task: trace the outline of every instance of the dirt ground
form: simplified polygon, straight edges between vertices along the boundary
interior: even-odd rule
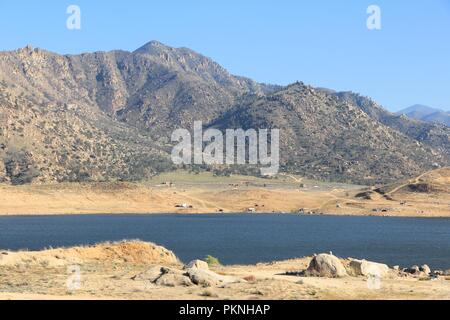
[[[450,278],[444,276],[433,279],[401,275],[391,269],[389,275],[381,280],[381,288],[371,289],[365,276],[334,278],[304,277],[285,273],[306,269],[312,257],[307,257],[277,262],[238,266],[215,266],[210,269],[220,275],[232,276],[241,280],[237,283],[206,287],[197,285],[187,286],[162,286],[135,277],[156,265],[182,269],[182,265],[170,251],[152,244],[137,242],[121,242],[123,243],[103,244],[92,247],[83,247],[64,249],[55,249],[38,252],[2,252],[0,262],[0,300],[15,299],[171,299],[249,299],[253,300],[264,299],[430,299],[450,299]],[[69,286],[73,278],[73,263],[80,270],[78,287]]]
[[[439,217],[450,217],[450,168],[445,168],[423,174],[417,178],[378,188],[312,181],[293,176],[280,176],[275,179],[264,179],[240,176],[228,177],[216,177],[206,174],[173,173],[160,176],[146,183],[68,183],[48,185],[0,186],[0,215],[69,214],[136,213],[140,214],[163,213],[236,213],[252,211],[258,213],[293,213],[316,214],[392,216]]]

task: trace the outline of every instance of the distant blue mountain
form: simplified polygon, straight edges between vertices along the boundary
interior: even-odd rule
[[[430,107],[423,105],[417,104],[397,112],[397,114],[403,114],[410,118],[411,118],[428,122],[440,123],[445,125],[450,126],[450,111],[444,111],[440,109]]]

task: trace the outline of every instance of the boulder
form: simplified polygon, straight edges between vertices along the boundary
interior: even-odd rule
[[[208,265],[205,261],[200,260],[196,259],[198,260],[193,260],[186,265],[185,268],[185,269],[189,269],[193,268],[198,269],[209,270],[209,266]]]
[[[192,282],[189,278],[184,272],[184,271],[172,268],[160,266],[153,266],[147,270],[131,278],[132,280],[141,281],[148,281],[157,285],[162,286],[167,286],[171,287],[180,286],[190,286],[194,284]]]
[[[155,284],[161,286],[175,287],[176,286],[192,286],[193,284],[189,277],[186,276],[182,274],[176,273],[164,273],[154,281]]]
[[[419,268],[421,272],[423,272],[428,275],[431,273],[431,270],[429,266],[425,264],[423,265]]]
[[[185,270],[181,270],[174,268],[158,266],[155,266],[143,272],[132,277],[131,280],[142,281],[149,281],[157,285],[162,286],[176,287],[177,286],[188,286],[197,285],[205,287],[217,286],[230,283],[241,282],[241,279],[229,276],[223,276],[207,269],[203,269],[206,265],[195,263],[190,263],[188,268],[185,267]]]
[[[348,269],[349,273],[356,276],[372,276],[383,277],[387,276],[389,271],[389,267],[385,264],[374,262],[363,260],[352,259],[349,264]]]
[[[329,254],[319,254],[313,258],[310,262],[308,267],[304,274],[307,276],[313,276],[334,278],[348,276],[345,268],[341,262],[336,256]]]
[[[223,276],[215,273],[209,270],[192,268],[187,270],[186,274],[194,284],[205,287],[216,286],[231,283],[240,282],[240,279],[233,277],[227,276]]]

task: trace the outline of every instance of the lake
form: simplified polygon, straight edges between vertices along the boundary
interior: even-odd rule
[[[76,215],[54,216],[10,216],[0,217],[0,248],[14,250],[22,249],[37,250],[47,247],[71,246],[126,239],[138,239],[154,242],[174,251],[177,256],[184,262],[209,255],[218,257],[223,264],[248,264],[299,257],[332,250],[336,256],[362,258],[394,265],[406,266],[428,264],[433,268],[442,269],[450,269],[450,219],[432,218],[353,217],[284,215],[276,214],[265,215],[245,214],[215,214],[213,215]]]

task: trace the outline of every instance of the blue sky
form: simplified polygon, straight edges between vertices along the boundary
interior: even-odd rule
[[[10,50],[30,44],[60,53],[76,53],[101,50],[122,49],[131,51],[151,40],[157,40],[171,46],[188,47],[214,59],[234,74],[246,76],[262,82],[286,84],[299,80],[312,85],[342,90],[351,90],[371,97],[389,109],[396,110],[418,103],[450,110],[450,0],[369,0],[320,0],[310,1],[290,0],[268,1],[260,0],[194,1],[111,1],[101,0],[43,1],[1,0],[0,5],[0,50]],[[368,30],[366,26],[367,15],[366,10],[370,4],[377,4],[381,9],[382,30]],[[81,30],[67,30],[66,25],[66,9],[73,3],[81,8]]]

